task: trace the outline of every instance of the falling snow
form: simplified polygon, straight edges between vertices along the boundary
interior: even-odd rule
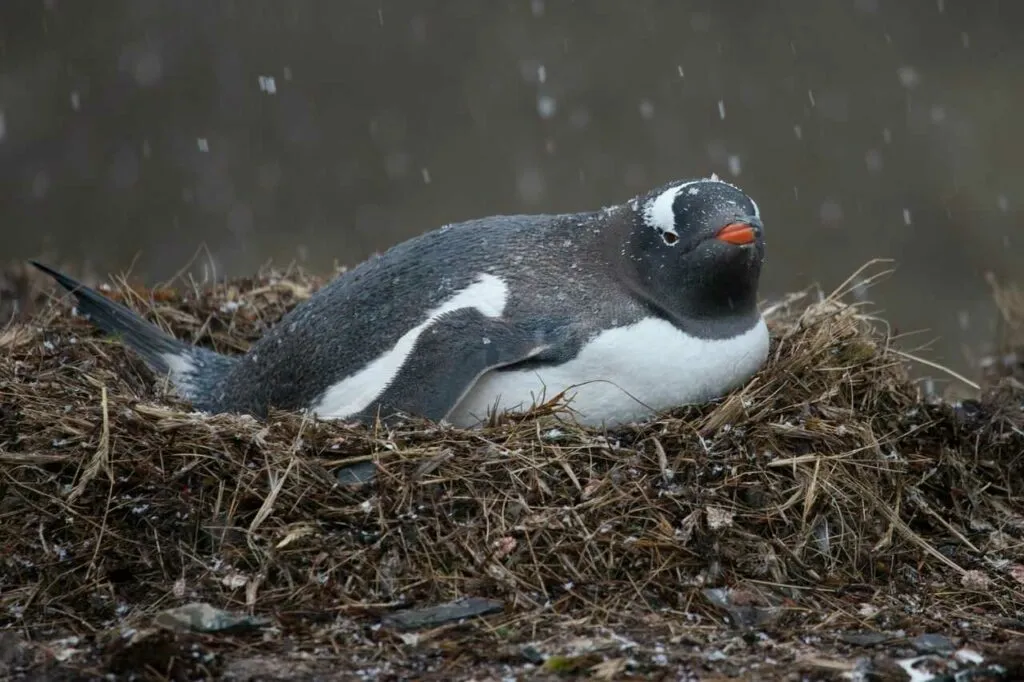
[[[557,113],[557,105],[555,100],[553,97],[546,95],[542,95],[538,97],[537,104],[537,111],[539,116],[543,119],[550,119]]]
[[[728,158],[728,165],[730,173],[734,176],[740,175],[742,168],[741,160],[739,156],[735,155],[730,155]]]
[[[865,164],[868,170],[873,173],[877,173],[882,171],[884,164],[882,155],[880,151],[876,149],[869,149],[865,154]]]
[[[820,211],[820,217],[823,223],[837,223],[843,219],[843,210],[840,204],[834,200],[827,200],[821,204]]]
[[[259,76],[258,81],[260,90],[271,95],[276,94],[277,90],[276,81],[273,76]]]
[[[911,89],[920,84],[920,77],[916,69],[911,66],[902,66],[896,71],[900,82],[905,88]]]

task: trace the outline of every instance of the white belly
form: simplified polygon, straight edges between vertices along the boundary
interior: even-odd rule
[[[487,372],[447,418],[454,426],[467,427],[477,425],[491,410],[524,410],[551,398],[564,390],[579,423],[594,426],[612,426],[640,419],[686,404],[700,403],[720,396],[748,380],[766,361],[769,348],[769,334],[763,318],[753,329],[733,339],[703,340],[686,334],[664,320],[649,317],[635,324],[603,332],[591,340],[574,359],[562,365],[514,372]]]

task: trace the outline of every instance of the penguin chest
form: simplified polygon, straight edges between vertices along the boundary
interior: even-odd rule
[[[704,339],[686,334],[667,321],[657,318],[647,318],[633,324],[601,332],[584,345],[576,356],[563,364],[510,372],[492,371],[484,374],[450,414],[448,422],[468,428],[486,417],[489,411],[523,410],[552,398],[564,390],[580,424],[612,426],[645,418],[668,409],[714,399],[743,384],[765,364],[769,349],[769,334],[763,318],[748,331],[732,338]]]

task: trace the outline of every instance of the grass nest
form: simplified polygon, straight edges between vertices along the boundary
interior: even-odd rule
[[[507,617],[606,624],[632,618],[756,628],[905,627],[982,622],[986,628],[1019,627],[1024,609],[1024,390],[1012,376],[993,381],[973,399],[954,403],[924,396],[885,326],[838,290],[830,295],[808,290],[767,308],[772,337],[770,360],[748,384],[713,404],[684,408],[650,421],[606,432],[580,428],[562,398],[470,431],[410,420],[391,428],[316,421],[298,414],[273,412],[265,422],[234,415],[200,415],[170,395],[135,356],[73,314],[66,297],[54,298],[0,332],[0,624],[31,637],[92,636],[190,601],[297,622],[353,615],[377,616],[408,605],[437,603],[469,595],[501,600]],[[177,336],[225,352],[239,352],[323,282],[300,271],[268,272],[214,286],[146,289],[117,280],[105,290]],[[338,468],[372,460],[378,469],[371,483],[344,484]]]

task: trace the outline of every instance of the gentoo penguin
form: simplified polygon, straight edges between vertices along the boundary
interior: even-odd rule
[[[270,407],[311,412],[322,419],[385,420],[402,413],[463,427],[475,426],[496,410],[525,410],[564,391],[578,423],[613,426],[641,419],[674,407],[714,399],[747,381],[766,361],[770,336],[756,303],[764,251],[764,229],[757,204],[738,187],[713,178],[671,182],[621,204],[585,213],[495,216],[443,226],[402,243],[338,276],[285,316],[243,355],[230,357],[175,340],[122,305],[44,265],[32,262],[77,297],[78,310],[105,332],[118,335],[198,411],[247,413],[262,418]]]

